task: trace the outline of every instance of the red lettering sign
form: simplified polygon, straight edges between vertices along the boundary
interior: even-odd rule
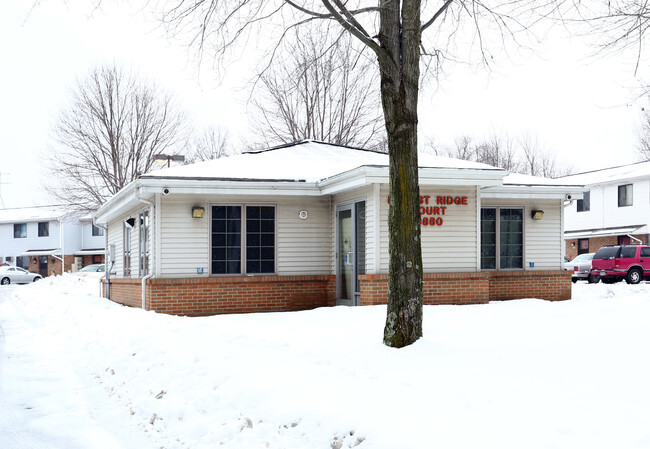
[[[448,206],[452,205],[464,206],[468,205],[468,196],[435,196],[435,206],[433,205],[433,201],[431,195],[420,195],[420,203],[421,225],[424,226],[442,226],[444,222],[443,216],[447,213]],[[390,203],[390,195],[388,198],[388,203]]]

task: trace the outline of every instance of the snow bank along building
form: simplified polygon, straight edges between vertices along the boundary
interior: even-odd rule
[[[573,175],[558,179],[559,182],[585,185],[584,191],[580,199],[566,203],[565,224],[566,253],[571,259],[579,254],[594,252],[606,245],[629,244],[647,244],[650,231],[650,163],[648,161]]]
[[[38,206],[31,207],[4,209],[0,210],[0,263],[18,266],[45,276],[53,273],[60,274],[64,271],[75,271],[91,263],[103,263],[105,249],[104,245],[105,239],[102,229],[94,226],[91,217],[70,216],[62,206]]]
[[[117,193],[94,216],[95,224],[107,228],[107,260],[111,267],[106,294],[115,302],[166,313],[190,315],[305,309],[330,305],[362,305],[386,303],[387,293],[388,251],[388,155],[364,150],[305,140],[267,150],[155,171],[144,175]],[[424,300],[426,304],[466,304],[527,297],[561,300],[571,298],[570,273],[562,269],[564,252],[563,229],[564,205],[568,195],[581,195],[582,186],[562,185],[553,180],[512,174],[488,165],[423,154],[420,158],[421,227],[424,273]]]

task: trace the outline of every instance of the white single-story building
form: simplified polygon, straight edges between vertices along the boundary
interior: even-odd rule
[[[189,315],[305,309],[330,305],[362,305],[386,303],[388,263],[388,154],[312,141],[305,141],[200,163],[163,169],[143,175],[112,197],[94,216],[95,224],[107,229],[107,259],[109,266],[107,295],[116,302],[166,313]],[[421,221],[425,304],[460,304],[529,297],[562,300],[571,296],[570,274],[562,266],[564,253],[563,226],[564,203],[570,195],[581,195],[583,186],[563,185],[549,179],[518,175],[484,164],[425,154],[419,156],[420,175]]]

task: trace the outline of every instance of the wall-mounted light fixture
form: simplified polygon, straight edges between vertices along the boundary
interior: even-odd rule
[[[299,218],[303,220],[306,220],[308,217],[308,212],[305,210],[301,210],[299,213]]]
[[[203,218],[205,210],[205,208],[203,207],[196,206],[192,208],[192,218]]]
[[[534,220],[540,220],[543,218],[544,212],[543,210],[533,210],[531,213],[531,218]]]
[[[124,221],[125,226],[129,228],[133,228],[135,224],[135,218],[129,218]]]

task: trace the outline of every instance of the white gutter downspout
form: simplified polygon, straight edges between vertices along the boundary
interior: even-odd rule
[[[105,297],[110,300],[110,272],[113,268],[114,262],[109,260],[110,259],[108,252],[109,252],[108,237],[108,227],[100,225],[96,223],[94,217],[92,220],[92,225],[93,225],[104,230],[105,240],[105,248],[104,261],[105,271],[104,275],[100,279],[100,297],[102,293],[101,290],[101,280],[106,278],[106,288]],[[111,262],[110,267],[108,264],[109,261]],[[83,230],[82,232],[82,239],[83,237]]]
[[[642,240],[639,239],[634,237],[630,234],[627,234],[628,237],[633,240],[637,242],[639,243],[637,244],[643,244]]]
[[[154,276],[154,268],[151,262],[156,257],[153,257],[155,248],[154,249],[154,245],[150,243],[150,259],[148,265],[150,273],[144,276],[143,276],[141,284],[142,298],[142,309],[146,311],[146,281]],[[140,188],[136,188],[135,195],[137,200],[146,204],[150,207],[150,213],[149,217],[150,219],[148,237],[153,244],[152,231],[154,222],[155,212],[155,206],[153,202],[140,197],[139,192]]]

